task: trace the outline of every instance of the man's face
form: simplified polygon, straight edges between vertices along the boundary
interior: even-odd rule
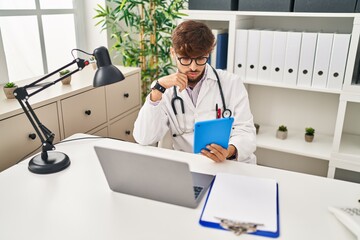
[[[204,56],[183,56],[179,54],[178,54],[172,49],[171,51],[172,55],[176,62],[177,67],[179,72],[186,74],[188,78],[188,81],[192,82],[196,82],[200,80],[201,79],[206,65],[207,59],[210,55],[208,54]]]

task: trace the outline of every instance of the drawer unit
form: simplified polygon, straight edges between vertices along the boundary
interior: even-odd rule
[[[107,104],[108,114],[109,119],[113,119],[118,116],[138,106],[140,106],[141,102],[140,93],[139,88],[140,90],[140,75],[137,73],[126,77],[125,80],[115,84],[109,85],[105,87],[106,91]]]
[[[99,130],[97,129],[93,131],[89,132],[89,134],[90,134],[101,137],[108,137],[108,129],[109,128],[105,127]]]
[[[110,124],[109,138],[110,137],[120,139],[126,141],[135,142],[134,138],[133,137],[133,133],[134,123],[138,115],[139,110],[136,111]]]
[[[36,150],[41,152],[41,142],[30,122],[24,113],[23,113],[0,121],[0,129],[1,133],[0,142],[0,171],[1,171],[15,164],[28,154]],[[59,120],[56,102],[36,109],[35,112],[42,124],[43,124],[56,135],[53,143],[60,142]],[[31,134],[34,139],[29,138]]]
[[[81,132],[82,133],[86,133],[102,124],[106,123],[106,113],[105,94],[105,90],[102,86],[101,88],[95,88],[86,92],[70,97],[61,101],[61,105],[63,118],[64,134],[65,137],[69,137],[73,134]]]

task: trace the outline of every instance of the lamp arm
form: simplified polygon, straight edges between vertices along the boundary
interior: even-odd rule
[[[40,88],[30,94],[27,94],[28,97],[30,97],[44,90],[62,80],[68,77],[81,70],[89,64],[89,61],[78,58],[72,62],[59,69],[36,81],[28,85],[24,86],[25,89],[35,86],[36,84],[49,77],[67,67],[73,65],[71,64],[77,63],[78,67],[78,68],[63,76],[56,80],[52,82],[50,82],[44,85]]]
[[[45,162],[48,158],[47,151],[55,149],[53,142],[55,134],[50,131],[46,126],[42,124],[34,111],[28,101],[30,97],[38,93],[55,84],[65,78],[81,70],[90,63],[89,62],[79,58],[77,58],[70,63],[43,77],[39,79],[28,85],[15,89],[14,94],[19,103],[31,124],[34,129],[39,137],[42,143],[42,150],[41,157]],[[44,85],[40,88],[29,95],[26,89],[30,87],[36,86],[36,84],[51,76],[65,68],[69,67],[77,62],[78,68],[67,74],[52,82],[48,83]]]
[[[27,100],[22,100],[18,99],[18,101],[23,110],[31,124],[34,129],[39,137],[42,143],[42,155],[41,155],[43,160],[47,160],[48,156],[47,151],[56,149],[54,148],[53,142],[55,134],[53,133],[41,123],[31,106],[28,102]]]

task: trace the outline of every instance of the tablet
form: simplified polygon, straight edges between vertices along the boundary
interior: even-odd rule
[[[193,149],[194,153],[200,153],[202,149],[206,149],[207,145],[214,143],[219,145],[226,149],[228,148],[228,145],[231,131],[234,118],[223,118],[198,122],[195,123],[194,130],[194,147]]]

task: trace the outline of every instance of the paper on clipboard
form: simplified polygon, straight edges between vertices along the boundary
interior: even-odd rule
[[[222,218],[242,222],[248,222],[260,224],[264,226],[258,226],[258,230],[252,234],[270,237],[279,237],[279,220],[278,197],[278,190],[277,181],[270,179],[259,178],[223,173],[218,173],[212,186],[205,204],[200,220],[200,224],[206,227],[210,227],[223,229],[220,225],[220,220],[216,218]]]

